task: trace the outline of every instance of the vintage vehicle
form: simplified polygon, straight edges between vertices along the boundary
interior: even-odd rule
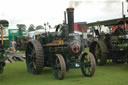
[[[5,63],[6,58],[7,60],[6,50],[5,52],[6,47],[6,45],[5,47],[6,41],[4,41],[4,37],[5,39],[4,35],[4,31],[7,26],[8,28],[9,22],[6,20],[0,20],[0,35],[1,33],[0,38],[0,73],[2,73],[4,69]]]
[[[25,36],[23,30],[24,29],[19,29],[21,28],[17,29],[8,29],[9,35],[8,34],[9,39],[10,47],[12,46],[13,48],[12,43],[15,42],[15,45],[14,46],[16,50],[25,50],[26,46],[26,44],[31,38],[29,36]]]
[[[92,23],[88,23],[88,29],[91,26],[95,33],[95,40],[93,41],[92,42],[90,46],[90,52],[92,52],[95,57],[96,63],[99,65],[103,65],[107,63],[107,60],[112,61],[114,63],[125,63],[128,59],[128,51],[127,53],[128,49],[128,27],[127,22],[128,24],[128,18],[127,17],[123,18],[115,19],[110,20],[100,21]],[[106,30],[106,33],[103,31]]]
[[[33,74],[40,74],[43,68],[46,67],[52,67],[53,74],[56,79],[60,80],[64,79],[65,72],[69,70],[71,68],[81,68],[81,70],[84,76],[88,76],[90,77],[94,75],[96,67],[95,60],[92,54],[90,53],[86,53],[81,51],[85,48],[82,48],[81,38],[79,34],[75,33],[74,32],[74,8],[68,8],[67,11],[68,20],[68,24],[65,22],[64,24],[58,25],[55,32],[46,32],[41,35],[37,40],[32,40],[27,43],[26,50],[26,63],[28,72],[32,73]]]

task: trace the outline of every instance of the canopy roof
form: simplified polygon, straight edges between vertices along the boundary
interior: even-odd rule
[[[0,25],[1,23],[4,27],[8,27],[9,26],[9,22],[6,20],[0,20]]]
[[[94,26],[103,25],[108,26],[119,25],[124,24],[125,21],[128,25],[128,17],[124,18],[120,18],[107,20],[94,22],[86,24],[88,25],[86,26]]]

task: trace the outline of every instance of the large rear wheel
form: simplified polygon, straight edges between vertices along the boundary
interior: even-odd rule
[[[56,54],[54,59],[53,62],[54,60],[53,65],[53,73],[55,78],[59,80],[63,80],[64,79],[64,75],[66,71],[66,67],[64,59],[62,55],[60,54]]]
[[[93,43],[90,48],[90,52],[93,53],[94,56],[96,61],[97,65],[101,65],[101,66],[106,64],[107,60],[107,52],[106,54],[107,51],[106,46],[102,41],[98,41],[98,42]]]
[[[37,74],[41,73],[42,70],[44,66],[44,55],[42,47],[40,43],[36,40],[28,42],[27,46],[26,47],[26,60],[27,68],[28,72],[35,74]]]

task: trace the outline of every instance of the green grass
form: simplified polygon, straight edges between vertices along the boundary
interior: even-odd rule
[[[128,84],[128,65],[126,64],[108,64],[104,66],[97,66],[95,75],[94,76],[90,78],[88,77],[84,77],[82,74],[80,69],[72,69],[68,71],[70,72],[66,72],[65,79],[63,80],[56,80],[53,76],[51,69],[52,68],[45,68],[41,75],[33,75],[27,72],[26,70],[26,66],[24,62],[17,62],[13,64],[7,64],[5,67],[4,73],[2,74],[0,74],[0,85],[124,85]]]

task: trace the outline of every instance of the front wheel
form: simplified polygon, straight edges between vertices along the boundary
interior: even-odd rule
[[[53,62],[53,70],[52,68],[54,76],[57,80],[63,80],[64,79],[64,75],[66,71],[66,67],[64,59],[62,55],[60,54],[56,54],[54,59]]]
[[[84,53],[81,58],[81,70],[83,75],[88,77],[92,77],[94,75],[96,68],[96,63],[94,57],[92,53]]]

